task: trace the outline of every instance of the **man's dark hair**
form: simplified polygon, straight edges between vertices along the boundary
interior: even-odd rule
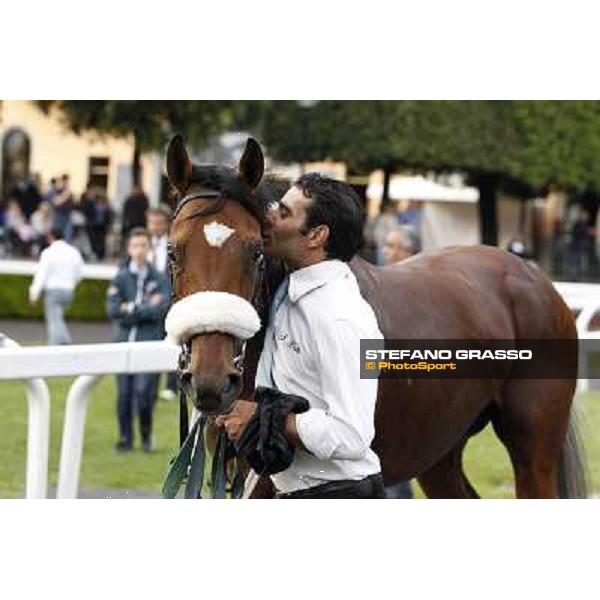
[[[62,228],[60,228],[56,226],[52,226],[49,231],[49,236],[50,236],[55,240],[60,240],[64,238],[64,234]]]
[[[153,207],[148,209],[146,214],[148,215],[146,216],[160,216],[164,218],[167,222],[170,218],[170,213],[164,208],[160,206],[158,207]]]
[[[142,227],[135,227],[129,232],[128,237],[128,243],[132,238],[137,237],[145,237],[149,242],[151,241],[151,237],[147,229],[146,229]]]
[[[300,189],[306,197],[312,199],[312,203],[308,209],[305,222],[302,229],[303,233],[321,224],[327,225],[329,229],[329,237],[324,248],[329,259],[337,259],[347,262],[358,252],[362,245],[363,210],[359,196],[352,187],[345,183],[330,178],[324,177],[317,173],[303,174],[293,185]]]

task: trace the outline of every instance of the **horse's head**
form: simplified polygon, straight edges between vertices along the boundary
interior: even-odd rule
[[[182,370],[182,387],[198,409],[206,413],[225,413],[239,394],[241,387],[240,359],[245,341],[254,335],[260,327],[260,319],[251,302],[258,285],[264,260],[261,228],[264,218],[265,205],[255,194],[264,173],[264,158],[259,144],[252,139],[248,140],[237,170],[223,167],[192,165],[181,137],[176,135],[169,144],[167,155],[167,169],[169,180],[178,192],[179,201],[171,223],[169,253],[176,301],[167,316],[166,328],[170,338],[187,349],[186,360]]]

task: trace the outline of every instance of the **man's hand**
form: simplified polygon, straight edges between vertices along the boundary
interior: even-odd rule
[[[230,440],[235,441],[239,440],[245,428],[257,409],[257,404],[253,402],[241,400],[237,400],[234,404],[232,410],[227,414],[218,416],[214,423],[219,427],[223,427],[226,431]]]

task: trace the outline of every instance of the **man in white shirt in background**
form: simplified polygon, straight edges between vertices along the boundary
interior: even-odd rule
[[[168,260],[168,253],[167,248],[168,244],[169,214],[167,211],[161,208],[152,208],[147,211],[147,229],[151,238],[151,250],[149,260],[156,270],[161,273],[167,274]]]
[[[29,298],[32,305],[38,301],[41,294],[44,293],[44,311],[47,329],[48,344],[52,345],[67,344],[71,343],[71,337],[64,319],[64,313],[70,306],[72,302],[75,288],[83,276],[83,260],[78,250],[63,240],[63,234],[61,230],[53,227],[48,235],[49,247],[42,251],[29,292]]]
[[[149,261],[158,272],[164,274],[170,285],[170,279],[168,269],[168,234],[170,219],[170,215],[167,210],[160,207],[149,209],[146,214],[147,220],[147,229],[150,235],[151,241],[151,249],[149,257]],[[166,375],[165,385],[165,389],[160,391],[159,396],[162,400],[169,401],[174,401],[177,397],[177,377],[176,372],[171,372]]]
[[[357,281],[347,263],[360,248],[362,236],[362,209],[359,198],[349,185],[310,172],[301,177],[268,215],[263,239],[267,253],[284,259],[291,273],[276,293],[255,383],[305,398],[311,407],[302,414],[288,413],[285,422],[285,437],[295,446],[291,466],[271,477],[280,498],[384,498],[384,492],[379,459],[370,447],[375,433],[374,420],[378,380],[360,378],[360,339],[383,339],[371,306],[361,296]],[[225,428],[231,439],[238,440],[256,410],[256,403],[239,400],[229,414],[218,417],[217,424]]]

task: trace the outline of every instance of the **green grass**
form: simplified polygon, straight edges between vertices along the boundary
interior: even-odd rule
[[[80,487],[85,489],[114,488],[136,489],[159,493],[169,465],[169,461],[178,448],[178,402],[169,403],[157,402],[155,414],[155,437],[157,451],[149,456],[138,450],[126,455],[117,454],[113,448],[117,432],[115,410],[115,377],[105,377],[94,391],[88,411]],[[1,382],[0,390],[0,498],[24,496],[27,434],[27,406],[24,383],[19,382]],[[489,427],[468,444],[465,459],[465,468],[470,479],[480,494],[487,498],[514,498],[512,471],[506,452]],[[594,433],[600,429],[600,393],[589,393],[579,397],[584,416],[582,432],[585,441],[593,492],[600,493],[600,440]],[[65,400],[71,379],[48,379],[52,398],[49,484],[56,485]],[[417,496],[423,497],[418,489]]]
[[[113,447],[117,437],[116,410],[116,388],[114,376],[106,376],[93,392],[87,416],[80,486],[87,489],[110,488],[139,489],[159,493],[169,466],[169,461],[178,449],[179,415],[178,402],[167,403],[157,400],[155,415],[154,433],[156,452],[147,455],[139,449],[127,454],[117,454]],[[27,433],[27,404],[23,382],[0,382],[0,498],[20,497],[24,496]],[[50,453],[49,458],[49,486],[56,485],[64,416],[65,399],[72,380],[68,378],[47,379],[51,395]]]

